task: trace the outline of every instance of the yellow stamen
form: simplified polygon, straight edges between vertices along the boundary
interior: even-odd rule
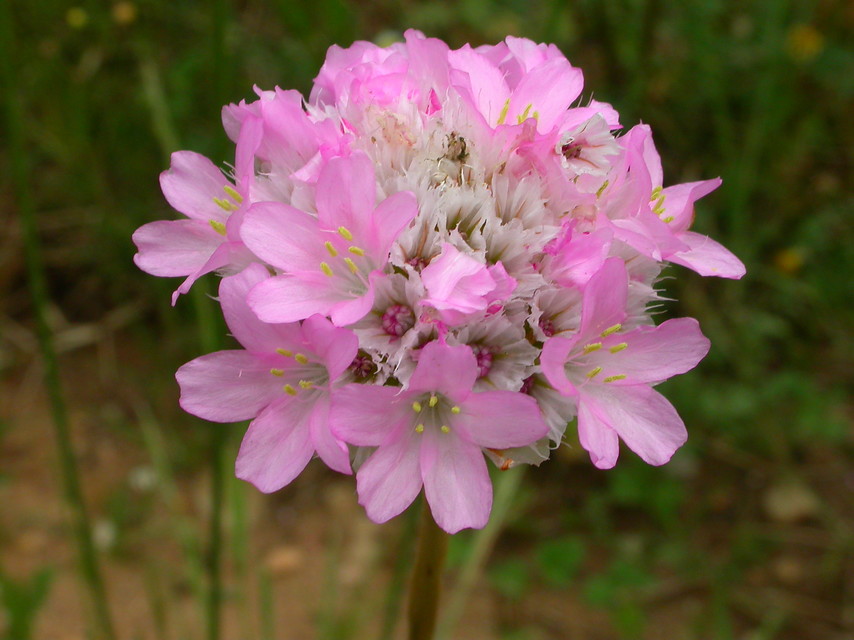
[[[535,120],[539,120],[540,115],[538,111],[534,111],[532,114],[532,116]]]
[[[271,370],[270,368],[270,373],[274,376],[280,377],[284,375],[284,369],[273,368]]]
[[[292,396],[298,395],[296,390],[292,385],[288,384],[284,385],[283,390],[288,394]]]
[[[238,210],[238,208],[233,202],[223,199],[215,197],[214,196],[213,200],[218,206],[224,210],[229,212]]]
[[[324,262],[321,262],[320,265],[321,270],[326,276],[331,277],[334,275],[332,270],[328,263]]]
[[[510,99],[508,98],[505,103],[500,113],[497,123],[498,126],[504,124],[507,114],[509,110],[510,103]]]
[[[338,231],[339,235],[341,235],[345,240],[350,241],[353,239],[353,235],[347,228],[343,226],[339,226]]]
[[[314,383],[312,381],[300,380],[298,384],[303,389],[310,389],[314,387]]]
[[[458,414],[461,412],[461,408],[458,406],[453,406],[451,409],[451,413],[454,414]]]
[[[293,356],[293,352],[289,350],[282,348],[278,348],[277,347],[276,352],[286,357],[291,357]]]
[[[429,400],[428,403],[429,407],[435,407],[438,403],[438,397],[434,395],[432,395]]]
[[[588,344],[583,347],[583,351],[585,354],[593,352],[599,350],[602,346],[601,341],[596,343],[592,343]]]
[[[597,191],[596,194],[597,198],[601,196],[604,191],[608,186],[610,181],[606,180],[605,180]]]
[[[345,262],[352,273],[354,274],[358,273],[359,269],[358,268],[351,258],[344,258],[344,262]]]
[[[450,428],[446,425],[442,425],[440,428],[441,431],[446,434],[450,432]]]
[[[226,225],[222,222],[211,219],[209,222],[210,226],[219,234],[225,236],[227,232],[226,229]]]
[[[532,106],[533,105],[529,103],[522,114],[518,116],[517,117],[517,122],[518,124],[522,124],[527,118],[529,112]]]
[[[415,427],[415,431],[418,433],[423,433],[423,432],[425,428],[423,424],[419,424]]]
[[[629,345],[625,342],[623,342],[618,344],[611,347],[610,347],[609,351],[612,353],[617,353],[620,351],[624,350]]]
[[[607,328],[601,333],[601,337],[605,337],[619,331],[623,326],[619,323],[611,326]]]
[[[416,413],[420,413],[422,410],[422,405],[418,402],[416,401],[412,403],[412,408]]]
[[[243,202],[243,198],[240,194],[235,188],[230,185],[224,185],[223,189],[231,198],[239,204]]]
[[[653,189],[651,193],[650,200],[656,200],[661,193],[663,187],[659,186]]]
[[[674,220],[674,216],[668,216],[662,219],[665,223],[669,223],[673,221]]]
[[[337,250],[334,247],[330,241],[326,241],[324,244],[327,250],[331,257],[336,257],[338,254]]]
[[[595,368],[588,372],[586,375],[587,378],[591,379],[598,375],[602,370],[602,367],[595,367]]]
[[[348,249],[349,252],[360,257],[365,255],[365,251],[361,248],[356,246],[350,246]]]
[[[608,376],[604,378],[604,382],[607,383],[625,379],[627,376],[624,374],[618,374],[616,375]]]
[[[301,353],[297,353],[294,357],[297,362],[304,365],[308,363],[309,359],[305,355]]]

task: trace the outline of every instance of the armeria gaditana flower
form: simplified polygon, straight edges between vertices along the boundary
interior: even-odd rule
[[[710,347],[694,319],[672,319],[655,326],[651,312],[662,302],[655,285],[669,262],[706,275],[740,279],[744,265],[720,244],[691,230],[695,202],[719,186],[719,178],[664,187],[661,163],[646,124],[623,131],[616,110],[595,100],[579,106],[583,77],[554,46],[511,37],[494,46],[451,48],[441,41],[409,30],[403,42],[384,48],[366,42],[331,48],[307,101],[294,91],[258,91],[258,100],[225,106],[222,121],[236,146],[234,175],[221,174],[209,160],[191,152],[178,152],[160,181],[168,201],[189,219],[149,223],[135,233],[138,266],[154,275],[187,277],[175,295],[185,292],[200,275],[214,270],[224,275],[219,299],[231,332],[244,348],[200,356],[180,369],[181,405],[190,413],[218,422],[252,419],[237,460],[237,474],[268,492],[292,482],[315,453],[337,472],[356,471],[359,500],[374,521],[383,522],[403,511],[423,489],[437,524],[449,532],[486,525],[493,500],[486,458],[505,469],[519,463],[540,464],[562,440],[568,424],[577,418],[579,440],[598,468],[614,466],[621,441],[649,464],[664,464],[687,439],[685,427],[672,405],[652,387],[697,365]]]

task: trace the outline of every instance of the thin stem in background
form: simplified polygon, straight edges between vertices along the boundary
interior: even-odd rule
[[[422,497],[422,510],[416,554],[409,594],[409,640],[433,640],[436,623],[440,591],[442,571],[447,550],[448,535],[435,524],[427,499]]]
[[[83,575],[92,599],[98,636],[110,640],[116,639],[103,579],[93,543],[90,517],[84,501],[61,384],[58,364],[51,331],[47,321],[47,312],[49,301],[45,272],[35,218],[34,207],[29,188],[29,169],[23,135],[23,106],[17,89],[20,85],[16,76],[14,35],[12,29],[12,14],[7,1],[0,3],[0,71],[5,99],[9,155],[14,192],[18,201],[28,277],[39,344],[45,372],[45,385],[48,393],[58,449],[65,496],[71,508],[74,532]]]
[[[403,530],[395,554],[395,561],[391,578],[386,593],[386,597],[383,609],[383,618],[379,640],[392,640],[399,617],[399,610],[404,591],[405,580],[411,563],[418,519],[417,509],[409,508],[404,515]]]

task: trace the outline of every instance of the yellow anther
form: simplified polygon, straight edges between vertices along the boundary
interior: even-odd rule
[[[349,258],[344,258],[344,262],[345,262],[352,273],[354,274],[358,273],[359,269],[358,268],[351,258],[347,257]]]
[[[270,373],[274,376],[280,377],[284,375],[284,369],[273,368],[271,370],[270,368]]]
[[[233,202],[223,199],[215,197],[214,196],[213,200],[218,206],[224,210],[229,212],[238,210],[238,208]]]
[[[292,385],[288,384],[284,385],[283,390],[288,394],[292,396],[293,396],[297,395],[297,391]]]
[[[353,239],[353,235],[347,228],[343,226],[339,226],[338,231],[339,235],[341,235],[345,240],[350,241]]]
[[[320,264],[320,268],[321,270],[326,276],[331,277],[334,275],[332,270],[328,263],[326,262],[321,262]]]
[[[618,323],[605,329],[600,335],[603,337],[607,337],[607,336],[619,331],[622,327],[622,324]]]
[[[604,191],[608,186],[610,181],[606,180],[605,180],[597,191],[596,194],[597,198],[601,196]]]
[[[314,387],[314,383],[312,381],[300,380],[298,384],[303,389],[310,389]]]
[[[419,424],[415,427],[415,431],[418,433],[423,433],[423,432],[425,428],[423,424]]]
[[[209,222],[210,226],[219,234],[225,236],[227,232],[225,224],[219,221],[211,219]]]
[[[365,251],[361,248],[356,246],[350,246],[348,249],[349,252],[360,257],[365,255]]]
[[[438,404],[439,400],[437,396],[433,395],[429,398],[428,404],[430,408],[434,407]]]
[[[617,353],[625,349],[629,345],[625,342],[623,342],[609,348],[610,353]]]
[[[295,353],[294,359],[299,363],[304,365],[308,363],[309,361],[308,357],[301,353],[297,353],[296,355]]]
[[[230,196],[233,200],[239,204],[243,202],[243,198],[240,194],[235,188],[230,185],[225,185],[223,188],[224,192]]]
[[[618,375],[613,375],[605,377],[603,380],[606,383],[610,383],[616,381],[625,379],[627,376],[624,374],[616,374]]]
[[[451,413],[457,415],[455,414],[459,414],[461,412],[461,408],[458,406],[453,406],[451,409]]]
[[[593,352],[599,350],[602,346],[601,341],[596,343],[592,343],[588,344],[583,347],[583,351],[585,354]]]
[[[334,247],[330,241],[326,241],[324,244],[326,249],[330,255],[332,257],[336,257],[338,254],[337,250]]]
[[[277,353],[286,357],[291,357],[293,356],[293,352],[289,350],[282,348],[277,348],[276,351]]]
[[[510,103],[510,99],[508,98],[503,106],[496,124],[500,125],[504,124],[506,118],[509,110]]]
[[[446,425],[442,425],[440,428],[441,431],[446,434],[450,432],[450,428]]]
[[[672,222],[674,220],[674,216],[668,216],[664,218],[663,217],[663,222],[668,223]]]
[[[586,377],[590,379],[594,378],[596,376],[602,371],[602,367],[597,366],[586,374]]]
[[[663,187],[659,186],[653,189],[651,193],[650,199],[651,201],[657,199],[660,194],[661,194],[662,188]]]
[[[420,413],[422,410],[422,406],[420,402],[416,401],[412,403],[412,408],[416,413]]]
[[[518,116],[517,117],[517,124],[521,124],[527,119],[529,111],[530,111],[533,105],[529,103],[522,114]]]

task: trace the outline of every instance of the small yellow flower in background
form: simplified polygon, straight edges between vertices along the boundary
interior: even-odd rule
[[[66,20],[69,26],[75,29],[79,29],[85,26],[89,20],[88,14],[84,8],[80,7],[70,7],[66,13]]]
[[[112,7],[112,17],[115,23],[121,26],[128,25],[135,21],[137,16],[137,7],[133,2],[125,1],[115,3]]]
[[[785,274],[790,275],[794,275],[801,270],[805,262],[804,252],[800,249],[795,247],[789,247],[780,250],[775,255],[773,259],[774,265],[776,269]]]
[[[824,37],[814,26],[807,24],[797,24],[790,29],[787,35],[786,44],[789,55],[797,62],[807,62],[811,61],[817,57],[824,47]]]

